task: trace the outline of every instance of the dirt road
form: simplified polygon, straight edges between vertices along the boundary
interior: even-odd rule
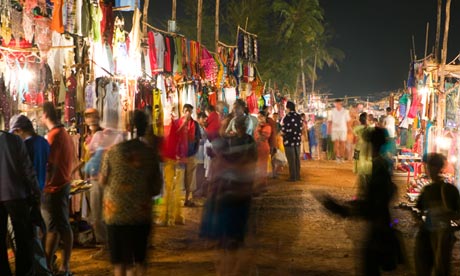
[[[243,275],[355,275],[355,264],[358,260],[354,244],[358,242],[362,232],[362,222],[338,219],[326,213],[312,195],[311,191],[324,191],[343,199],[352,199],[354,192],[354,176],[351,172],[351,163],[338,164],[332,161],[302,161],[302,182],[292,183],[282,181],[288,177],[282,174],[279,180],[270,180],[269,191],[253,201],[250,223],[250,232],[248,236],[246,248],[241,254],[245,260]],[[215,262],[220,252],[211,244],[197,238],[202,208],[195,208],[186,208],[186,225],[170,227],[155,227],[152,243],[149,249],[148,275],[169,275],[176,276],[187,275],[194,276],[215,275]],[[94,261],[89,256],[97,250],[76,248],[73,253],[71,267],[75,275],[112,275],[111,267],[109,261]],[[394,218],[399,219],[398,228],[402,231],[409,258],[409,264],[385,275],[414,275],[412,265],[412,256],[414,237],[416,232],[415,221],[409,211],[394,209]],[[459,243],[456,242],[454,252],[454,275],[460,275],[460,256]],[[400,194],[404,192],[405,180],[397,181]]]

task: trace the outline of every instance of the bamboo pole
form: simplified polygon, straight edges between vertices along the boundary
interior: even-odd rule
[[[428,57],[427,56],[428,43],[429,27],[429,22],[427,22],[426,28],[426,32],[425,45],[424,58]]]
[[[142,21],[147,22],[148,22],[148,14],[149,0],[145,0],[144,2],[143,13],[142,15],[143,17]],[[142,29],[142,34],[145,38],[147,35],[147,25],[143,24]]]
[[[442,55],[441,60],[441,64],[439,90],[439,98],[438,102],[439,104],[437,118],[437,127],[440,132],[444,126],[445,113],[446,105],[445,85],[445,70],[447,55],[448,38],[449,30],[450,16],[450,12],[451,0],[447,0],[446,5],[445,25],[444,28],[443,47],[441,55]]]
[[[220,4],[220,0],[216,0],[215,20],[215,51],[217,54],[218,50],[219,32],[219,14]]]
[[[440,41],[441,25],[442,4],[442,0],[438,0],[437,5],[437,19],[436,34],[435,49],[434,53],[436,62],[439,62],[439,52],[440,50],[439,45]]]
[[[203,0],[198,0],[197,15],[197,43],[198,41],[201,45],[202,39],[202,8]]]
[[[176,21],[176,6],[177,8],[176,0],[172,0],[172,15],[171,19],[172,21]]]

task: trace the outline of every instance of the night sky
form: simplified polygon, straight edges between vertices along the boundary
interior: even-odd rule
[[[429,22],[429,33],[428,54],[432,51],[435,41],[437,5],[437,0],[354,0],[350,1],[336,0],[319,0],[325,11],[326,21],[331,24],[336,35],[332,45],[343,50],[346,57],[340,64],[340,73],[333,70],[325,70],[320,73],[320,83],[325,90],[329,89],[335,96],[362,96],[402,88],[407,77],[410,60],[410,50],[412,46],[412,35],[415,35],[415,45],[417,60],[424,57],[426,23]],[[452,0],[449,39],[448,63],[460,52],[460,3]],[[442,22],[442,34],[444,30],[444,23]]]
[[[344,52],[346,56],[344,60],[339,63],[340,69],[339,73],[334,69],[326,69],[320,72],[317,87],[322,92],[330,92],[337,96],[364,96],[402,88],[407,77],[410,60],[410,50],[412,46],[412,35],[415,35],[415,44],[417,59],[424,57],[426,22],[430,24],[429,34],[428,53],[432,52],[435,41],[437,0],[319,0],[325,12],[325,19],[333,29],[335,33],[335,37],[331,44]],[[448,63],[460,52],[460,2],[452,0],[449,40]],[[166,26],[166,21],[171,13],[171,1],[151,1],[149,10],[155,24],[160,27]],[[442,22],[441,34],[444,32],[444,23]],[[178,9],[180,9],[180,1],[178,1]],[[180,10],[178,10],[178,21],[180,14]]]

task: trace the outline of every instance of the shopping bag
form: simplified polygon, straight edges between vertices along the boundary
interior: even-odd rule
[[[274,155],[274,160],[282,165],[288,164],[287,163],[287,159],[285,155],[285,153],[284,153],[278,149],[277,149],[275,154]]]

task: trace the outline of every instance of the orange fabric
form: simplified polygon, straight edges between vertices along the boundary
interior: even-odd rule
[[[270,150],[269,139],[272,131],[271,126],[267,123],[263,124],[259,124],[256,129],[254,133],[254,138],[257,144],[257,152],[258,156],[257,165],[257,175],[259,180],[258,182],[263,184],[267,184],[268,166],[268,159],[270,154]]]
[[[54,6],[53,9],[52,18],[50,26],[50,29],[55,31],[59,33],[64,33],[63,14],[62,10],[63,4],[63,0],[51,0]]]
[[[49,193],[53,193],[59,191],[63,185],[70,183],[73,163],[72,161],[75,154],[75,150],[71,136],[66,131],[64,127],[56,127],[49,131],[47,135],[47,139],[50,145],[50,151],[47,168],[47,178],[44,189],[44,192]]]

